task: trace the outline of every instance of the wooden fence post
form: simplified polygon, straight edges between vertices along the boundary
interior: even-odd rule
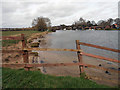
[[[21,34],[22,42],[22,48],[23,50],[26,46],[26,44],[24,34]]]
[[[79,64],[80,62],[82,65],[82,55],[80,51],[77,52]],[[76,49],[82,49],[80,47],[79,40],[76,40]],[[80,76],[82,72],[83,74],[83,66],[79,66],[80,72]]]
[[[23,61],[25,63],[29,63],[28,51],[27,50],[23,50]],[[25,38],[24,34],[21,34],[22,40],[22,49],[24,49],[26,46]],[[25,69],[26,70],[30,70],[28,69],[24,67]]]

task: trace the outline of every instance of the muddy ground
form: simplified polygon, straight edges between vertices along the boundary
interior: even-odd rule
[[[15,50],[22,50],[22,42],[20,41],[19,43],[11,45],[12,46],[2,47],[2,50],[8,50],[8,52],[4,53],[0,52],[2,57],[1,59],[3,59],[1,61],[3,62],[1,63],[8,64],[19,64],[24,63],[23,60],[23,53],[16,52],[13,51]],[[34,39],[40,38],[43,39],[44,37],[48,32],[44,32],[42,33],[33,33],[29,38],[28,36],[26,46],[30,48],[31,47],[31,43],[35,40]],[[31,52],[29,52],[29,53],[29,62],[32,61],[33,58],[37,56],[33,53]],[[19,69],[20,68],[24,68],[22,67],[9,67],[12,68]],[[14,52],[9,52],[9,50],[14,50],[12,51]],[[20,34],[16,35],[11,35],[13,36],[17,36]],[[39,43],[41,43],[40,41]]]

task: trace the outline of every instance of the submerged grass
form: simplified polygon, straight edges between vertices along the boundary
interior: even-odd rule
[[[3,78],[2,82],[3,88],[110,88],[110,87],[102,85],[97,84],[94,82],[87,79],[85,79],[82,77],[78,77],[62,76],[57,76],[59,77],[55,76],[45,75],[43,74],[39,71],[26,71],[23,69],[15,70],[13,69],[3,68],[2,73],[2,78]]]

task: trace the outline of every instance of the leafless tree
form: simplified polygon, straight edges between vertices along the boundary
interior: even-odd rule
[[[88,19],[87,24],[88,28],[89,27],[93,25],[91,23]]]
[[[96,22],[95,21],[91,21],[92,26],[93,25],[96,25]]]
[[[107,21],[107,25],[113,25],[113,21],[115,21],[111,18],[110,17]]]
[[[85,20],[86,19],[80,18],[79,20],[80,24],[86,26],[87,24]]]
[[[99,21],[98,21],[97,25],[100,26],[104,27],[108,25],[107,24],[106,21],[102,20],[101,20]]]
[[[120,26],[120,18],[117,18],[114,20],[115,24],[116,24]]]
[[[37,18],[32,21],[32,24],[33,28],[34,28],[39,31],[44,31],[48,29],[50,29],[51,25],[51,22],[49,18],[39,17]]]
[[[80,18],[78,21],[74,22],[74,24],[76,27],[83,26],[87,26],[87,24],[85,20],[86,19]]]

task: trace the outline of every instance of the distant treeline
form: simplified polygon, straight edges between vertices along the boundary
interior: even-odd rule
[[[45,17],[38,17],[32,21],[32,27],[24,28],[0,28],[0,31],[27,31],[31,30],[42,31],[50,30],[48,31],[64,30],[77,30],[75,29],[82,30],[90,29],[101,30],[120,30],[120,18],[118,18],[114,19],[110,18],[106,20],[100,20],[96,23],[95,21],[86,20],[82,18],[81,18],[77,21],[73,22],[73,24],[69,25],[61,24],[57,26],[51,26],[51,20],[49,18]]]
[[[82,18],[78,19],[80,20],[74,22],[73,24],[68,26],[69,25],[62,24],[58,26],[54,26],[53,29],[60,30],[64,30],[64,29],[68,30],[72,30],[70,29],[75,30],[77,29],[80,30],[92,29],[99,30],[113,30],[114,29],[119,30],[120,28],[120,18],[118,18],[114,19],[110,18],[106,20],[100,20],[96,23],[95,21],[86,20]]]
[[[34,28],[0,28],[0,31],[25,31],[36,30]]]

